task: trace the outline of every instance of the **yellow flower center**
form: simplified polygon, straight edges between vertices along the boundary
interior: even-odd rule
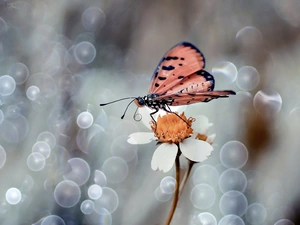
[[[191,127],[192,123],[196,120],[192,117],[188,118],[185,117],[184,112],[179,116],[176,112],[177,116],[175,113],[167,113],[166,115],[162,116],[159,115],[157,122],[153,121],[150,122],[151,126],[151,128],[160,142],[166,142],[173,143],[177,144],[181,142],[186,138],[187,138],[192,134],[193,130]]]

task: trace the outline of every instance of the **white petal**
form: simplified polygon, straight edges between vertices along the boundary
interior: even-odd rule
[[[211,134],[213,135],[208,136],[206,142],[209,142],[207,143],[212,144],[216,136],[216,134]]]
[[[201,162],[205,160],[210,156],[212,151],[213,151],[213,147],[208,143],[204,141],[199,140],[190,138],[188,138],[179,144],[182,154],[189,159],[196,162]]]
[[[174,112],[178,112],[178,114],[180,114],[184,111],[186,110],[187,106],[188,105],[183,105],[181,106],[170,106],[171,111]]]
[[[208,118],[202,115],[200,115],[193,117],[196,119],[194,123],[193,121],[192,128],[193,128],[195,132],[206,135],[208,131],[209,127],[210,127],[214,124],[208,122],[210,121],[208,119]]]
[[[153,155],[151,162],[151,167],[153,170],[157,170],[158,169],[163,171],[164,172],[168,172],[172,168],[175,161],[176,155],[177,157],[178,148],[175,144],[163,143],[156,149]]]
[[[137,133],[133,133],[129,135],[127,142],[131,144],[145,144],[149,143],[153,140],[155,140],[154,133],[148,132],[135,132]]]

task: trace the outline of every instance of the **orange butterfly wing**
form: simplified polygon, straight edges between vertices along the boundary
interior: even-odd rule
[[[203,69],[205,66],[205,60],[203,55],[198,48],[191,44],[187,42],[183,42],[178,44],[169,50],[164,56],[161,60],[158,66],[153,75],[151,84],[149,88],[148,93],[149,94],[155,93],[160,95],[165,94],[169,91],[174,87],[182,83],[182,80],[198,71]]]
[[[166,95],[176,93],[192,93],[201,92],[212,91],[214,88],[215,84],[214,77],[209,73],[204,70],[200,70],[188,76],[184,77],[181,81],[171,88],[164,94]]]
[[[208,102],[214,99],[221,98],[226,98],[230,96],[228,95],[235,95],[235,92],[230,90],[225,90],[221,91],[209,91],[205,92],[189,93],[174,93],[160,96],[155,99],[158,100],[166,99],[166,100],[170,99],[174,100],[173,102],[170,106],[188,105],[191,104],[201,102]]]

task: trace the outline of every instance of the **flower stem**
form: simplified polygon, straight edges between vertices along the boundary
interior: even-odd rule
[[[175,161],[176,175],[176,179],[175,190],[173,200],[169,214],[167,219],[165,223],[165,225],[169,225],[171,223],[174,213],[175,212],[179,197],[179,191],[180,173],[180,163],[179,159],[180,155],[177,155]],[[179,149],[179,146],[178,147]]]
[[[186,184],[188,179],[193,166],[196,163],[192,161],[188,159],[187,158],[188,162],[188,167],[185,173],[182,181],[180,185],[179,192],[179,196],[180,196]]]

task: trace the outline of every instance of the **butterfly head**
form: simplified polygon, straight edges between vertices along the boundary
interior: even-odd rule
[[[141,107],[145,106],[146,102],[145,97],[138,97],[134,99],[135,104],[139,107]]]

